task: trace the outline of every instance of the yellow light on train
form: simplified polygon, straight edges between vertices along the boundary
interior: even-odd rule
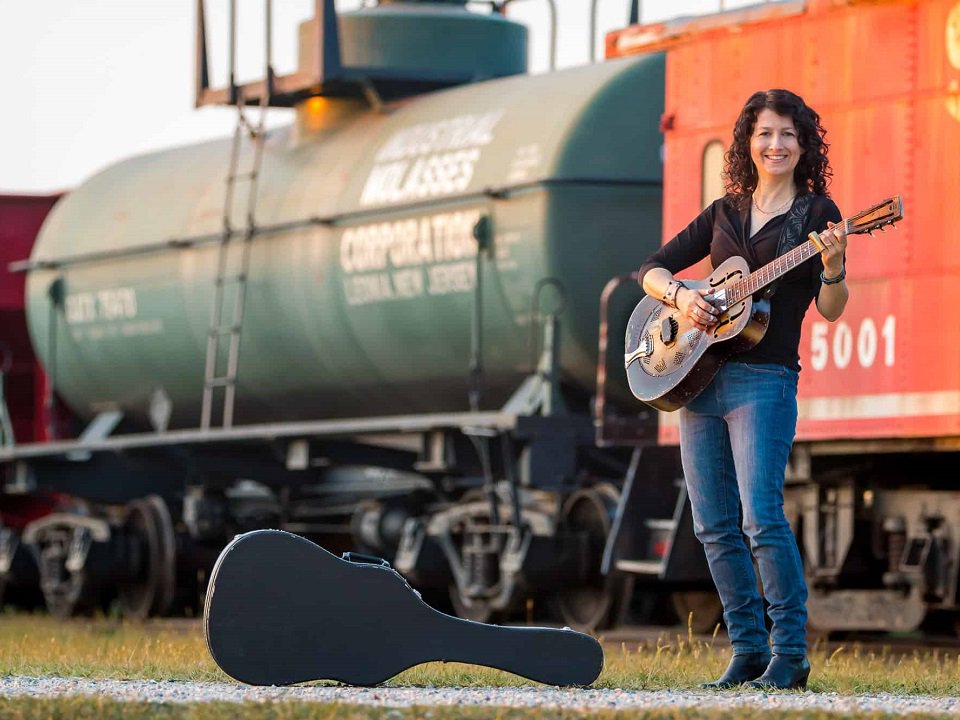
[[[368,104],[361,98],[344,98],[312,96],[297,105],[296,110],[296,125],[297,133],[302,139],[344,124],[354,117],[357,113],[368,109]]]
[[[306,100],[306,109],[309,114],[317,114],[323,112],[324,108],[330,103],[325,98],[314,96]]]
[[[315,132],[321,130],[324,125],[324,116],[330,105],[330,101],[324,97],[314,96],[309,98],[303,103],[300,121],[301,128],[308,132]]]

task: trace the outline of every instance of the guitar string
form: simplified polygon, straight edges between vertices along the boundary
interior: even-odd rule
[[[797,266],[820,252],[812,240],[807,242],[780,256],[761,268],[733,284],[728,289],[727,307],[729,307],[761,289]],[[843,226],[848,235],[853,225],[853,219],[844,219],[836,226]]]

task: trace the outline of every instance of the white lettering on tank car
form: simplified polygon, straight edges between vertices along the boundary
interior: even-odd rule
[[[494,140],[494,129],[504,115],[503,110],[499,110],[479,115],[465,115],[450,119],[403,128],[390,137],[376,154],[373,166],[361,192],[360,205],[395,203],[447,195],[464,191],[472,180],[476,164],[481,156],[480,149]]]
[[[389,273],[372,273],[370,274],[351,277],[346,279],[344,287],[348,305],[360,305],[394,299],[394,293]]]
[[[106,320],[131,319],[137,317],[137,302],[136,293],[133,288],[118,288],[98,291],[97,295],[100,319]]]
[[[344,277],[344,291],[348,305],[361,305],[379,302],[471,291],[474,287],[477,244],[472,231],[482,214],[479,208],[346,228],[342,233],[339,256],[341,270]]]
[[[474,289],[476,280],[476,267],[474,262],[461,262],[435,266],[428,269],[429,279],[429,295],[444,295],[452,293],[470,292]]]
[[[65,315],[68,324],[77,324],[95,321],[97,319],[96,306],[96,299],[94,293],[82,293],[68,294],[65,301]]]
[[[380,163],[412,158],[422,155],[485,145],[491,143],[494,138],[493,130],[502,118],[505,111],[497,110],[480,115],[468,114],[445,120],[415,125],[401,129],[392,135],[375,156],[375,163]]]
[[[411,167],[409,161],[399,161],[382,166],[375,166],[365,184],[360,200],[361,205],[402,202],[452,194],[466,190],[472,178],[475,164],[481,155],[477,148],[434,155],[417,159]]]
[[[68,294],[65,301],[65,315],[68,324],[78,324],[101,321],[123,320],[136,318],[138,314],[138,309],[136,289],[128,287],[101,290],[94,292],[84,292]]]
[[[522,145],[517,148],[513,159],[509,167],[506,178],[506,183],[521,183],[529,180],[537,175],[536,171],[543,162],[542,150],[538,144]]]
[[[65,315],[67,324],[71,326],[71,337],[76,341],[97,342],[119,338],[141,337],[158,335],[164,332],[164,321],[159,318],[147,319],[141,318],[136,289],[131,287],[123,287],[68,294],[65,300]]]

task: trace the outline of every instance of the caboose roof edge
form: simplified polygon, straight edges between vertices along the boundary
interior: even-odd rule
[[[633,25],[607,34],[605,56],[608,59],[634,54],[660,50],[678,43],[691,36],[701,36],[707,33],[721,31],[734,31],[746,25],[753,25],[807,13],[811,4],[816,8],[817,2],[811,3],[806,0],[777,0],[770,2],[701,16],[682,16],[658,23]]]

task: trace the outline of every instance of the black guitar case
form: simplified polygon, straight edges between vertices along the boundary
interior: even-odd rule
[[[549,685],[584,686],[593,683],[604,666],[602,648],[593,637],[567,629],[492,626],[449,616],[429,607],[401,576],[384,561],[358,562],[341,559],[302,537],[278,530],[257,530],[236,537],[220,554],[210,579],[204,612],[205,637],[212,657],[227,675],[250,685],[282,685],[324,679],[365,686],[377,684],[412,666],[429,661],[452,661],[489,666]]]

